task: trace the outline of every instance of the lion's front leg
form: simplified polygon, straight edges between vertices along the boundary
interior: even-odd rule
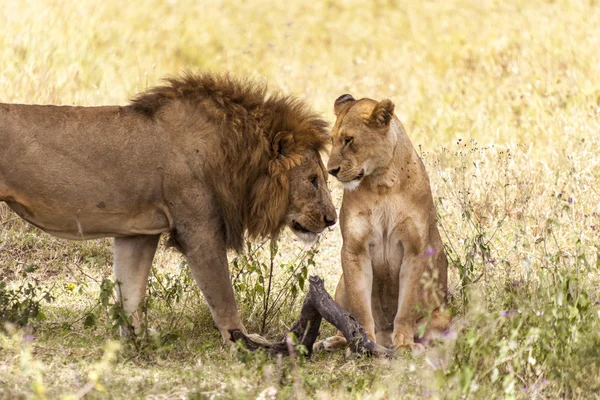
[[[245,333],[245,328],[240,320],[229,272],[225,243],[218,233],[206,231],[205,232],[187,233],[182,248],[187,259],[193,276],[209,306],[214,323],[221,333],[224,343],[228,343],[230,336],[228,329],[238,329]]]

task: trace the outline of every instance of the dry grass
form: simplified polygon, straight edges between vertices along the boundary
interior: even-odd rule
[[[95,330],[84,329],[80,316],[96,304],[102,278],[110,276],[111,253],[108,241],[73,243],[51,238],[17,220],[4,206],[0,207],[0,278],[15,285],[36,276],[57,298],[43,309],[47,318],[32,324],[33,343],[22,332],[0,338],[0,397],[56,397],[80,391],[89,382],[103,385],[89,388],[88,397],[153,398],[209,397],[254,398],[270,387],[282,398],[298,395],[298,390],[319,398],[462,397],[554,398],[600,396],[600,313],[597,304],[599,284],[600,203],[600,5],[593,1],[435,1],[413,2],[336,0],[317,2],[210,1],[81,2],[0,0],[0,101],[84,105],[123,104],[137,92],[182,69],[224,71],[266,80],[270,86],[302,97],[333,122],[332,103],[339,94],[350,92],[356,97],[391,98],[414,143],[421,149],[429,172],[452,265],[451,287],[459,337],[423,355],[403,355],[397,360],[345,360],[341,354],[320,356],[293,371],[292,364],[253,357],[240,358],[220,348],[206,307],[195,291],[186,292],[182,301],[171,307],[159,302],[149,316],[158,329],[173,330],[181,338],[142,354],[124,343],[115,360],[101,360],[105,338],[117,339],[105,317]],[[340,234],[337,229],[323,237],[312,273],[323,275],[331,292],[339,275]],[[160,250],[156,262],[158,270],[177,275],[181,258],[175,253]],[[305,250],[285,235],[278,262],[291,262]],[[278,320],[271,332],[281,332],[292,317]],[[341,191],[332,181],[338,206]]]

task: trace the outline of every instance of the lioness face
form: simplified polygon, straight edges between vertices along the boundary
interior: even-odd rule
[[[302,240],[308,243],[313,243],[319,234],[326,228],[335,224],[337,216],[327,185],[327,173],[319,155],[316,151],[312,150],[303,158],[302,163],[288,171],[289,187],[289,204],[286,217],[286,223],[295,234]]]
[[[396,134],[389,128],[393,117],[394,104],[389,100],[384,100],[380,102],[365,98],[357,101],[350,95],[343,95],[336,100],[334,108],[337,119],[332,131],[333,146],[327,168],[330,174],[338,179],[346,190],[353,190],[357,188],[365,177],[385,171],[392,159],[394,149],[396,142]]]

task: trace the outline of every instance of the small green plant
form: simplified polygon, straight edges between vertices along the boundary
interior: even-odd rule
[[[308,269],[315,266],[314,258],[318,251],[316,246],[302,252],[291,262],[277,263],[278,245],[276,238],[268,241],[269,245],[268,258],[263,256],[262,251],[267,242],[263,242],[258,245],[247,243],[247,251],[235,257],[231,264],[233,283],[240,302],[250,313],[249,319],[251,324],[255,324],[260,333],[264,334],[283,313],[293,309],[295,305],[299,294],[305,290],[308,279]]]
[[[25,326],[31,319],[41,319],[45,318],[42,308],[42,303],[51,303],[54,299],[50,289],[43,287],[35,277],[27,277],[29,279],[14,287],[9,287],[5,281],[0,281],[0,322],[9,322],[21,326]]]
[[[111,328],[115,332],[122,328],[123,329],[130,329],[130,319],[123,310],[121,302],[116,299],[115,292],[116,286],[114,281],[108,278],[104,278],[100,284],[100,289],[97,302],[91,310],[86,313],[83,323],[86,328],[95,328],[99,317],[99,312],[104,311],[106,312],[112,322]]]

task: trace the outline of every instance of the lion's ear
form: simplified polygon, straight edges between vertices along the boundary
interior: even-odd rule
[[[348,94],[344,94],[339,97],[336,100],[334,104],[334,112],[337,117],[342,110],[342,106],[350,102],[354,102],[355,100],[352,95]]]
[[[381,128],[385,127],[389,125],[393,116],[395,106],[390,99],[385,99],[377,104],[373,110],[369,118],[368,123],[374,126]]]
[[[286,156],[291,155],[295,146],[295,142],[294,137],[292,133],[288,131],[282,131],[277,133],[274,137],[272,141],[271,148],[275,157],[281,156]]]

